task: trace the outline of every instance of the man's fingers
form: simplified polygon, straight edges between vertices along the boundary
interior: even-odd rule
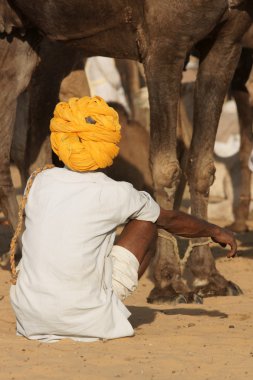
[[[227,253],[227,257],[230,258],[235,256],[237,251],[237,245],[235,240],[230,244],[231,250]]]
[[[235,256],[236,255],[237,247],[236,241],[233,234],[231,232],[222,230],[226,233],[221,234],[217,239],[217,237],[213,237],[212,240],[217,243],[222,247],[225,248],[228,243],[231,248],[231,250],[227,253],[227,257],[229,257],[230,258]]]
[[[228,258],[233,258],[236,254],[236,250],[235,252],[233,251],[229,251],[227,255]]]
[[[222,247],[225,248],[228,243],[221,242],[214,238],[212,238],[213,241],[218,244]]]

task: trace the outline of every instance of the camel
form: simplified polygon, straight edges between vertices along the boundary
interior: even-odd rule
[[[185,59],[192,46],[197,45],[200,53],[200,65],[195,92],[194,123],[193,136],[189,153],[188,180],[190,188],[192,214],[206,219],[209,189],[214,179],[213,150],[215,135],[223,101],[237,64],[241,50],[240,38],[250,26],[253,13],[253,5],[251,1],[221,0],[173,0],[169,1],[161,0],[112,0],[100,1],[76,0],[69,2],[65,0],[58,0],[53,3],[46,0],[36,0],[36,6],[27,0],[0,0],[1,62],[1,116],[2,124],[0,184],[1,188],[1,204],[5,209],[11,223],[15,228],[17,211],[9,170],[9,155],[17,98],[27,86],[37,62],[40,51],[39,46],[44,36],[61,45],[65,44],[72,49],[82,49],[84,56],[100,55],[137,60],[143,63],[149,92],[151,129],[151,142],[150,155],[155,197],[161,206],[168,209],[173,208],[176,189],[180,179],[180,169],[176,152],[176,130],[181,77]],[[195,289],[194,293],[190,292],[189,287],[182,281],[180,265],[174,251],[174,244],[170,235],[163,233],[158,242],[154,275],[155,286],[148,298],[148,302],[201,302],[199,296],[228,295],[237,295],[241,292],[239,287],[226,279],[218,272],[206,239],[197,242],[193,241],[193,247],[188,263],[194,278],[192,284]],[[8,70],[8,77],[2,75]],[[43,102],[42,107],[49,106]]]

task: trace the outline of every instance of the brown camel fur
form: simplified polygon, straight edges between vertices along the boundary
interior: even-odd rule
[[[36,0],[36,6],[29,0],[0,0],[0,28],[9,34],[12,24],[17,34],[9,37],[3,32],[1,43],[2,56],[1,95],[1,104],[7,105],[5,98],[9,93],[13,119],[17,97],[25,88],[27,84],[17,74],[20,69],[23,75],[30,75],[36,64],[36,58],[30,68],[18,64],[18,46],[26,47],[29,34],[46,36],[52,40],[57,40],[67,44],[72,48],[82,48],[84,56],[101,55],[137,60],[143,62],[148,85],[151,115],[151,158],[155,197],[162,207],[169,209],[173,207],[176,188],[180,179],[180,171],[176,150],[176,130],[181,76],[186,54],[196,43],[200,52],[200,66],[195,90],[194,105],[194,126],[192,142],[190,148],[188,172],[193,214],[203,218],[207,218],[207,208],[209,189],[214,177],[213,150],[216,131],[223,101],[237,64],[241,49],[240,38],[250,26],[253,13],[253,3],[246,0],[238,5],[226,0],[149,0],[108,0],[102,1],[74,0],[70,2],[66,0]],[[160,238],[157,250],[157,265],[154,273],[155,287],[149,297],[149,302],[168,302],[179,299],[186,302],[192,300],[189,289],[182,281],[178,259],[173,252],[173,245],[168,235],[168,239]],[[240,290],[236,285],[226,280],[217,270],[209,246],[203,242],[203,246],[193,248],[188,262],[195,279],[193,284],[200,295],[208,296],[215,295],[239,294]],[[9,166],[9,155],[13,124],[13,120],[6,120],[6,109],[10,109],[5,106],[1,109],[4,133],[8,138],[1,152],[3,158],[1,162],[4,167]],[[3,203],[9,203],[9,218],[15,227],[16,210],[10,201],[10,177],[0,177]],[[16,78],[16,84],[8,80],[3,87],[3,81],[5,67],[9,68],[11,78]],[[37,44],[29,44],[24,55],[28,58],[28,50],[36,57]],[[26,38],[16,36],[21,29],[26,29]],[[195,297],[196,303],[200,299]],[[43,102],[43,107],[48,106]]]
[[[241,141],[239,157],[240,170],[237,174],[237,183],[239,181],[238,197],[235,197],[233,206],[234,212],[234,222],[230,225],[228,227],[235,232],[245,232],[248,228],[246,223],[249,215],[249,209],[251,197],[251,172],[248,166],[248,162],[251,151],[253,147],[253,137],[252,133],[253,115],[253,111],[252,104],[250,104],[250,95],[249,91],[250,85],[250,78],[249,78],[252,67],[253,59],[253,50],[248,48],[243,48],[241,56],[231,84],[229,92],[229,96],[233,97],[236,102],[239,122]],[[184,117],[183,130],[188,133],[192,131],[192,116],[193,100],[194,82],[183,84],[182,89],[182,94],[186,108],[186,119]],[[247,47],[251,41],[248,37],[252,34],[246,33],[247,37]],[[245,40],[245,35],[242,40],[244,46]],[[175,203],[179,203],[176,197]],[[251,43],[253,46],[253,38]],[[185,110],[181,109],[181,113]]]
[[[249,49],[243,49],[240,60],[231,85],[231,94],[235,100],[237,107],[241,138],[241,142],[239,155],[240,165],[240,171],[239,175],[240,177],[239,200],[234,206],[234,213],[235,221],[229,226],[233,231],[238,232],[248,231],[246,222],[249,215],[249,209],[251,197],[251,172],[248,166],[248,162],[253,146],[253,137],[252,133],[253,117],[253,108],[250,102],[250,95],[246,85],[252,68],[253,58],[253,50]]]

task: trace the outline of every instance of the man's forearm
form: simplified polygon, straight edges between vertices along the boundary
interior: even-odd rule
[[[171,233],[185,237],[189,238],[200,237],[209,237],[216,236],[220,228],[217,226],[206,221],[180,211],[170,210],[169,211],[161,209],[160,215],[156,223],[158,228],[162,228],[166,230]]]
[[[156,223],[158,228],[162,228],[173,234],[188,238],[207,237],[211,237],[214,241],[225,247],[228,243],[232,249],[227,254],[228,257],[233,257],[236,253],[237,247],[235,238],[232,232],[216,225],[208,222],[204,220],[182,212],[172,210],[168,211],[161,208],[160,215]]]

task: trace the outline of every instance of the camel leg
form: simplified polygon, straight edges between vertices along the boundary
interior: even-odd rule
[[[234,213],[235,221],[228,227],[232,230],[236,232],[244,232],[248,230],[246,222],[248,218],[249,214],[249,208],[251,197],[251,172],[248,166],[248,161],[253,147],[252,140],[252,132],[253,114],[253,110],[249,103],[249,95],[247,92],[237,91],[233,91],[233,96],[236,102],[237,106],[240,128],[241,143],[240,148],[239,156],[240,162],[240,177],[239,198],[239,202],[235,205],[234,209]]]
[[[27,136],[29,121],[29,92],[26,90],[18,97],[17,102],[17,106],[16,115],[13,134],[11,150],[11,158],[14,162],[18,169],[21,177],[21,185],[23,191],[25,189],[28,173],[26,173],[24,162],[25,162],[25,152],[27,140]]]
[[[180,162],[180,167],[182,171],[182,175],[175,195],[174,208],[176,210],[180,208],[182,201],[187,182],[186,173],[189,156],[189,149],[191,141],[192,135],[192,123],[189,119],[187,115],[186,109],[182,95],[181,94],[179,111],[178,126],[177,149]]]
[[[0,65],[1,69],[0,82],[0,105],[1,103],[0,112],[1,127],[0,134],[0,195],[0,203],[6,217],[10,222],[13,228],[17,225],[18,206],[10,172],[10,153],[17,102],[17,98],[20,94],[27,87],[36,64],[37,60],[37,56],[30,44],[17,37],[11,36],[0,40]]]
[[[239,63],[232,82],[232,95],[236,101],[239,121],[240,128],[241,142],[239,155],[240,161],[240,176],[239,201],[234,206],[234,213],[235,221],[228,227],[235,232],[242,232],[247,231],[248,228],[246,222],[249,215],[249,209],[251,197],[251,172],[248,166],[249,157],[253,147],[252,138],[253,109],[250,103],[248,90],[245,85],[249,77],[252,67],[252,51],[248,49],[243,49]]]
[[[129,60],[123,59],[115,59],[115,63],[120,75],[122,84],[123,87],[126,95],[131,112],[131,119],[135,120],[136,114],[136,109],[135,111],[136,106],[134,103],[134,98],[135,94],[139,91],[140,87],[140,82],[138,64],[136,61]]]
[[[188,178],[190,189],[192,214],[205,219],[207,218],[208,195],[210,187],[214,180],[215,169],[213,159],[213,151],[216,133],[223,102],[237,64],[241,50],[240,46],[229,39],[226,39],[226,30],[221,33],[209,50],[205,47],[201,51],[200,66],[195,89],[195,94],[194,125],[192,143],[190,149],[190,155],[188,171]],[[194,277],[193,285],[198,293],[203,296],[232,295],[237,295],[241,293],[240,287],[227,280],[216,269],[215,262],[210,250],[209,246],[205,243],[206,239],[201,239],[197,242],[203,242],[202,246],[193,248],[188,261],[188,265]]]
[[[44,39],[41,44],[39,53],[40,57],[40,63],[33,74],[31,83],[29,87],[29,96],[30,100],[29,111],[29,125],[25,159],[25,169],[26,173],[30,173],[37,168],[52,162],[52,152],[49,140],[49,126],[53,113],[56,104],[59,100],[59,95],[61,84],[64,78],[67,77],[72,70],[82,70],[84,75],[84,61],[82,52],[60,43],[51,41]],[[79,93],[75,94],[71,93],[69,97],[76,95],[80,97],[80,88]],[[79,87],[85,87],[80,77],[80,83]],[[64,91],[64,96],[67,97],[66,88],[65,84]]]
[[[151,117],[151,158],[152,172],[154,184],[154,195],[160,206],[166,209],[173,209],[175,192],[180,179],[180,167],[177,159],[176,146],[176,132],[180,84],[186,49],[178,50],[173,53],[167,52],[166,62],[162,62],[161,58],[151,52],[148,58],[144,63],[149,94]],[[154,278],[155,286],[146,300],[150,303],[187,302],[193,301],[188,288],[183,281],[181,275],[180,261],[173,243],[172,236],[163,230],[162,233],[163,237],[158,237],[158,241],[154,267]],[[156,47],[157,50],[163,51],[164,47]],[[171,58],[171,62],[167,62],[167,56]]]

